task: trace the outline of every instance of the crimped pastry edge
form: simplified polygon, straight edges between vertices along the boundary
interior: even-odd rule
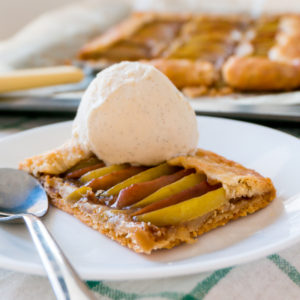
[[[248,198],[266,193],[276,192],[271,179],[263,177],[255,171],[247,168],[236,162],[227,159],[213,152],[202,149],[197,149],[195,156],[180,156],[167,161],[169,165],[181,166],[185,168],[195,168],[198,173],[204,173],[207,177],[209,183],[211,184],[222,183],[223,187],[225,190],[227,199],[232,199],[240,197],[248,197]]]

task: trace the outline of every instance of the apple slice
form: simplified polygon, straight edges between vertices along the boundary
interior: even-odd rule
[[[204,181],[194,186],[179,193],[151,204],[134,213],[134,214],[131,215],[134,216],[144,214],[153,211],[161,209],[169,206],[174,205],[193,198],[199,197],[209,192],[217,189],[221,187],[221,184],[213,185],[215,186],[209,185],[207,181]]]
[[[87,173],[94,170],[105,167],[105,165],[102,161],[102,163],[96,164],[97,165],[88,166],[84,168],[82,168],[72,172],[69,172],[66,176],[66,178],[71,179],[77,179],[81,177]]]
[[[188,169],[186,170],[182,170],[176,173],[169,175],[162,176],[154,180],[141,183],[134,184],[124,189],[120,192],[118,197],[116,201],[112,207],[116,207],[120,209],[124,207],[130,206],[138,202],[148,196],[152,194],[163,187],[175,182],[186,176],[187,176],[196,171],[193,169]]]
[[[116,185],[107,191],[102,194],[103,197],[117,196],[121,190],[125,189],[133,184],[140,183],[153,180],[165,175],[169,175],[174,173],[180,170],[180,168],[178,167],[170,166],[166,163],[162,164],[147,170],[124,181]]]
[[[224,188],[220,188],[210,192],[202,196],[187,200],[175,205],[169,206],[164,208],[140,215],[133,217],[133,220],[152,224],[158,226],[177,225],[184,222],[195,219],[201,216],[218,208],[227,203],[226,194]]]
[[[69,169],[65,172],[66,175],[75,171],[88,167],[101,163],[102,161],[100,160],[96,157],[91,157],[91,158],[81,161],[74,166]]]
[[[88,191],[92,191],[92,189],[90,187],[82,186],[70,194],[66,197],[63,199],[67,202],[75,202],[79,201],[82,197],[88,193]]]
[[[202,174],[191,174],[175,182],[164,187],[163,187],[156,192],[147,197],[141,201],[133,205],[131,208],[142,208],[159,201],[181,192],[184,190],[188,189],[202,182],[202,181],[206,181],[206,175]]]
[[[130,167],[130,164],[123,164],[119,165],[114,165],[97,169],[93,171],[89,172],[81,177],[79,180],[80,182],[85,183],[86,183],[92,180],[93,179],[101,177],[110,173],[116,171],[128,168]]]
[[[84,186],[91,187],[95,193],[98,190],[106,190],[119,183],[129,178],[146,170],[148,168],[146,167],[129,167],[129,168],[112,172],[99,178],[92,179],[92,180]]]

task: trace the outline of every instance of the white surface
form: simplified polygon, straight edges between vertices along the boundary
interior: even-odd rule
[[[300,240],[300,187],[299,183],[300,167],[300,141],[292,136],[264,127],[247,123],[208,117],[198,117],[198,122],[200,129],[200,147],[211,150],[243,164],[247,167],[255,169],[263,175],[270,177],[273,181],[277,190],[278,196],[270,206],[250,216],[233,221],[223,227],[215,229],[200,237],[197,243],[190,245],[184,244],[169,250],[159,250],[150,255],[144,255],[138,254],[120,245],[88,227],[70,215],[52,207],[44,220],[46,225],[81,276],[86,279],[102,279],[121,280],[166,277],[194,273],[216,269],[253,260],[283,249],[295,243]],[[38,154],[44,151],[60,145],[71,135],[71,121],[39,128],[11,136],[0,141],[0,167],[17,167],[19,161],[26,157]],[[43,267],[25,226],[18,225],[0,224],[0,267],[36,274],[44,274]]]

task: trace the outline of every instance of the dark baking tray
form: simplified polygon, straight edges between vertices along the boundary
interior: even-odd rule
[[[243,120],[277,121],[300,122],[300,105],[289,106],[275,105],[270,106],[268,105],[246,105],[214,103],[212,103],[196,111],[197,115],[213,116],[231,118]],[[54,114],[61,113],[76,113],[80,100],[79,98],[67,99],[63,99],[56,98],[56,99],[44,97],[27,97],[3,98],[0,98],[0,113],[10,112],[23,113],[50,113]]]

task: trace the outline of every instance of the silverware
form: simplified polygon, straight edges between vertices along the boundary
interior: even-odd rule
[[[78,276],[48,231],[39,218],[45,216],[48,210],[49,205],[47,196],[44,190],[40,184],[35,178],[24,172],[19,170],[6,168],[0,168],[0,222],[9,222],[24,221],[28,228],[32,238],[36,246],[43,263],[54,292],[58,300],[95,300],[95,297]]]

